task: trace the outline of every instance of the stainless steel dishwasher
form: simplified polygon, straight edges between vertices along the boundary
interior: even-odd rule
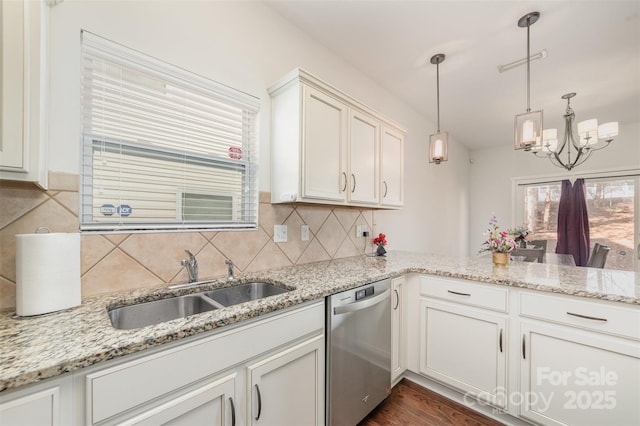
[[[390,394],[391,360],[391,335],[390,280],[386,279],[327,297],[327,389],[326,408],[327,424],[335,426],[354,426]]]

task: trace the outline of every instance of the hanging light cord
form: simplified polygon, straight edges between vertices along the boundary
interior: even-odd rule
[[[439,107],[439,64],[440,62],[439,61],[436,65],[437,69],[437,133],[440,133],[440,126]]]
[[[527,110],[525,111],[530,112],[530,61],[530,26],[530,22],[531,18],[529,16],[527,19]]]

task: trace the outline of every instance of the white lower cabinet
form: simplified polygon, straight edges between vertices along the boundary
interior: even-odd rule
[[[66,425],[72,422],[72,382],[70,376],[62,379],[56,379],[40,384],[10,392],[8,396],[3,395],[0,399],[0,426],[23,426]]]
[[[248,423],[255,425],[277,425],[282,426],[289,425],[293,426],[314,425],[319,426],[324,424],[324,340],[321,335],[291,348],[279,352],[265,358],[247,367],[248,395]]]
[[[410,369],[429,379],[457,390],[458,401],[469,405],[469,394],[483,403],[471,403],[472,408],[480,408],[486,402],[497,409],[493,413],[507,414],[529,423],[548,425],[640,425],[640,306],[483,284],[463,280],[426,276],[419,276],[420,304],[411,304],[408,318],[419,319],[419,354],[417,363],[409,363]],[[408,280],[415,283],[415,276]]]
[[[400,379],[406,369],[406,347],[407,325],[405,317],[406,311],[405,305],[406,293],[406,284],[404,275],[396,278],[392,279],[391,284],[392,293],[391,306],[392,311],[391,313],[392,347],[391,358],[391,379],[392,385]]]
[[[462,307],[425,298],[421,302],[421,343],[420,372],[472,395],[495,406],[502,408],[506,407],[505,391],[506,387],[506,319],[498,315],[467,307]]]
[[[640,309],[630,309],[576,299],[522,292],[520,296],[521,304],[520,339],[519,345],[521,416],[534,422],[552,425],[614,425],[640,425]]]
[[[149,410],[133,418],[119,424],[124,425],[166,425],[176,426],[181,425],[188,426],[193,425],[232,426],[236,424],[236,406],[237,402],[236,393],[236,374],[229,374],[223,378],[206,383],[187,393]]]

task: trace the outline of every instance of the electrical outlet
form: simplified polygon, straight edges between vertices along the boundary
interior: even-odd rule
[[[275,243],[280,243],[287,242],[287,225],[274,225],[274,234],[273,238]]]
[[[363,233],[367,230],[366,225],[357,225],[356,228],[356,238],[358,238],[363,237]]]
[[[301,241],[308,241],[309,239],[309,226],[307,225],[301,225]]]

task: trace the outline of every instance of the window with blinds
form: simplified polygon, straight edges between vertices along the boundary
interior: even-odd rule
[[[82,88],[81,95],[82,117],[81,202],[81,229],[106,231],[129,230],[210,229],[257,228],[258,210],[256,127],[259,99],[87,32],[81,32],[82,45]]]

